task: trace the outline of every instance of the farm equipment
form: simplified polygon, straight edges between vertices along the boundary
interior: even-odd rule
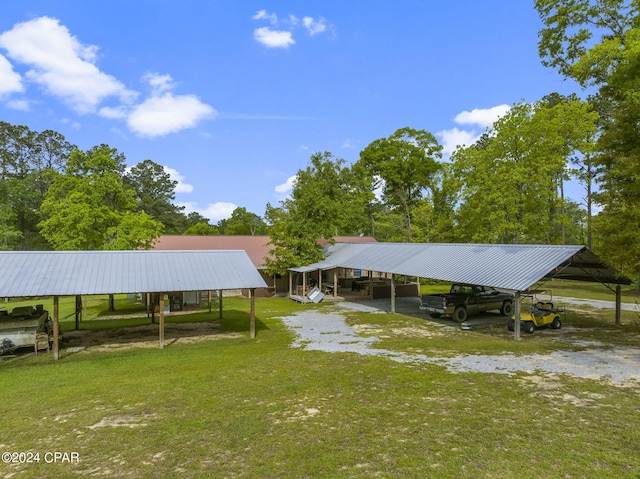
[[[49,349],[53,334],[53,325],[52,321],[49,317],[48,311],[44,310],[43,305],[32,306],[16,307],[10,313],[5,310],[0,311],[0,354],[10,353],[19,348],[26,347],[33,347],[35,352],[44,349]]]
[[[522,329],[525,333],[532,334],[537,328],[544,327],[548,327],[551,329],[561,329],[563,320],[566,316],[566,312],[564,307],[555,307],[552,299],[549,301],[537,301],[534,294],[532,297],[532,306],[528,313],[521,314],[521,325]],[[510,318],[507,323],[508,330],[513,332],[515,324],[514,318]]]

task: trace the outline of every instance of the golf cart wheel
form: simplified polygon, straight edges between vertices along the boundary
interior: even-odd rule
[[[508,331],[513,332],[515,328],[515,323],[513,319],[509,319],[507,322],[507,325]]]
[[[461,323],[466,321],[467,317],[467,312],[466,308],[459,306],[455,308],[453,315],[453,319],[456,321]]]
[[[559,316],[556,316],[553,320],[551,324],[551,328],[554,329],[560,329],[562,326],[562,322]]]
[[[441,313],[429,313],[429,316],[432,318],[437,319],[441,317]]]
[[[532,321],[526,321],[522,323],[522,328],[524,332],[530,334],[534,333],[535,329],[535,325],[534,324]]]
[[[510,301],[505,301],[502,306],[500,310],[501,315],[504,316],[511,316],[513,313],[513,303]]]

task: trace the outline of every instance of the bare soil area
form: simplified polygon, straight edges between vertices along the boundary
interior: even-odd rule
[[[141,326],[129,327],[100,331],[79,330],[64,333],[62,349],[79,348],[95,351],[140,347],[159,347],[159,324],[150,324]],[[184,323],[166,323],[164,337],[165,345],[180,343],[187,344],[218,339],[240,337],[240,334],[222,331],[220,322],[214,321],[210,322]]]

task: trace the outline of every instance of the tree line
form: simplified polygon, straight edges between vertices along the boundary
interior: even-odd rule
[[[306,168],[298,170],[291,195],[276,205],[267,204],[264,218],[238,207],[230,217],[214,225],[197,213],[188,214],[174,204],[176,184],[161,166],[148,159],[127,170],[124,154],[104,144],[83,152],[54,131],[34,132],[27,127],[0,122],[0,247],[4,249],[124,249],[149,247],[160,234],[270,234],[274,256],[267,264],[273,272],[283,273],[288,267],[318,261],[323,255],[316,239],[345,235],[370,235],[381,241],[540,244],[585,244],[628,276],[640,272],[640,134],[640,85],[637,74],[640,64],[640,0],[535,0],[542,23],[538,48],[543,63],[594,92],[588,96],[549,94],[534,103],[516,103],[472,145],[460,147],[446,160],[433,133],[407,126],[369,144],[351,165],[329,152],[314,152]],[[571,179],[583,186],[583,196],[578,202],[565,197],[565,185]]]

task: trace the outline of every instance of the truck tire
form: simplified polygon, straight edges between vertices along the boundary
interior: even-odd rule
[[[513,313],[514,308],[513,307],[513,303],[510,301],[504,301],[504,302],[500,310],[501,315],[504,316],[511,316]]]
[[[454,311],[452,318],[456,321],[461,323],[467,320],[467,309],[462,306],[457,306]]]

